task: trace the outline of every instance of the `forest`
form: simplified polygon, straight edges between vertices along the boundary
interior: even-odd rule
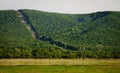
[[[17,11],[13,10],[0,10],[0,58],[120,58],[120,12],[110,11],[99,12],[87,14],[69,14],[55,13],[32,10],[31,10],[22,9]],[[37,35],[37,39],[33,39],[31,35],[32,34],[31,30],[35,31],[35,35]],[[28,23],[22,22],[22,21],[18,12],[21,12],[24,17],[22,18]],[[29,30],[27,30],[27,25],[31,26],[33,28]]]

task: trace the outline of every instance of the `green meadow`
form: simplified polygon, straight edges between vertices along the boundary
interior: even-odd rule
[[[0,73],[120,73],[120,60],[118,59],[0,59]]]

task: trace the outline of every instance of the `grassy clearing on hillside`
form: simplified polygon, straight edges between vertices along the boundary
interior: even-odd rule
[[[120,73],[120,59],[99,59],[101,60],[97,59],[0,59],[0,73]]]

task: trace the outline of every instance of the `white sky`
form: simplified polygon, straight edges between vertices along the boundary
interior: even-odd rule
[[[66,13],[87,13],[99,11],[120,11],[120,0],[0,0],[0,10],[13,9],[31,9],[45,11],[53,12]]]

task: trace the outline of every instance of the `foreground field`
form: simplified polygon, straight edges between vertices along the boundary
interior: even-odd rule
[[[60,66],[62,65],[54,66],[41,66],[35,65],[32,65],[28,66],[0,66],[0,73],[120,73],[120,66],[109,66],[99,65],[101,66],[97,65],[88,65],[74,66],[76,65],[72,66],[64,66],[66,65],[62,66],[64,65]]]
[[[120,73],[120,59],[105,59],[107,60],[101,59],[102,60],[94,59],[0,59],[0,73]]]

